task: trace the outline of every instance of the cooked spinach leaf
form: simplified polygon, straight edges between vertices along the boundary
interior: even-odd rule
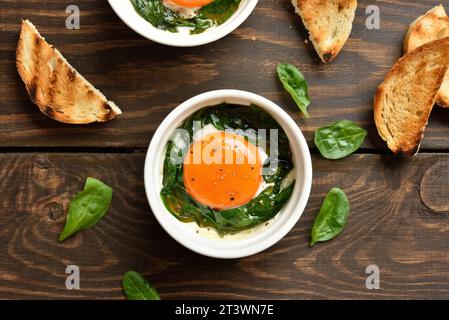
[[[333,188],[327,195],[315,220],[312,230],[310,246],[312,246],[319,242],[327,241],[332,239],[342,232],[349,218],[350,206],[349,201],[344,191],[338,188]]]
[[[219,234],[225,234],[234,233],[255,227],[271,219],[279,212],[290,197],[294,187],[294,183],[285,188],[281,188],[282,181],[293,168],[292,155],[289,142],[285,132],[272,117],[257,106],[244,106],[224,103],[219,105],[202,109],[195,113],[185,121],[181,128],[189,132],[190,140],[179,144],[170,141],[168,146],[165,160],[163,186],[161,196],[165,205],[170,212],[182,222],[195,222],[202,227],[211,227],[216,229]],[[278,145],[271,144],[267,138],[267,151],[268,158],[265,164],[265,173],[263,177],[266,182],[273,184],[248,203],[240,207],[228,210],[218,211],[203,205],[195,200],[187,193],[183,180],[183,164],[174,164],[171,157],[174,153],[178,157],[185,153],[192,140],[195,130],[194,123],[200,123],[201,128],[209,124],[220,130],[227,130],[242,135],[251,142],[256,143],[258,129],[277,130],[278,134]],[[273,170],[269,170],[270,160],[278,166]]]
[[[217,0],[201,8],[196,17],[187,19],[163,5],[162,0],[131,0],[132,3],[137,13],[154,26],[159,29],[166,30],[172,32],[178,32],[178,27],[190,27],[192,34],[198,34],[203,32],[213,26],[219,25],[223,23],[231,17],[239,7],[241,0]]]
[[[237,208],[223,211],[213,211],[214,216],[210,218],[215,222],[217,229],[224,233],[232,233],[247,229],[249,229],[261,224],[271,219],[282,209],[283,205],[287,202],[291,195],[294,187],[293,184],[277,193],[274,192],[274,188],[268,188],[265,190],[257,197],[252,200],[247,204]]]
[[[123,290],[128,300],[161,300],[159,295],[155,288],[144,278],[138,273],[134,271],[129,271],[125,273],[123,278],[122,283]]]
[[[331,125],[322,127],[317,130],[315,134],[315,144],[324,158],[335,160],[343,158],[353,153],[361,147],[367,135],[366,131],[353,122],[346,120],[341,120]]]
[[[92,227],[105,215],[109,208],[112,198],[113,193],[112,189],[99,180],[92,178],[88,178],[83,191],[75,196],[70,203],[65,226],[63,231],[59,237],[59,241],[62,242],[76,233],[81,230],[84,230]]]
[[[202,21],[212,21],[214,25],[220,25],[227,21],[237,10],[240,4],[241,0],[215,0],[215,1],[206,6],[201,9],[197,18],[196,28],[192,33],[200,33],[204,31],[211,27],[209,26],[204,27],[200,25]]]
[[[278,76],[284,87],[286,91],[290,94],[297,105],[306,118],[310,117],[307,109],[310,104],[310,98],[308,92],[308,85],[302,73],[293,65],[289,63],[278,64],[277,70]]]
[[[179,27],[195,27],[194,23],[179,16],[178,14],[167,8],[163,5],[162,1],[158,0],[131,0],[132,4],[133,4],[135,9],[138,13],[140,15],[154,26],[159,29],[166,30],[172,32],[177,32]]]

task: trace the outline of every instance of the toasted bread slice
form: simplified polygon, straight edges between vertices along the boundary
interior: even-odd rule
[[[405,54],[428,42],[444,38],[449,37],[449,19],[443,6],[441,5],[435,7],[422,16],[416,19],[410,26],[404,42],[404,52]],[[449,73],[445,79],[438,93],[436,101],[441,107],[449,108]]]
[[[305,26],[309,32],[310,38],[321,60],[326,63],[331,62],[339,54],[350,35],[357,6],[357,0],[292,0],[292,4],[295,6],[296,12],[300,15]]]
[[[436,102],[438,105],[444,108],[449,108],[449,71],[446,75],[444,80],[437,95]]]
[[[443,81],[449,65],[449,37],[424,44],[398,60],[389,73],[384,81],[379,87],[376,94],[374,104],[374,117],[379,134],[387,143],[389,148],[395,153],[411,156],[417,153],[431,112],[439,89]]]
[[[121,114],[121,110],[112,101],[108,101],[104,95],[94,87],[70,65],[60,52],[45,41],[31,22],[26,20],[22,22],[21,32],[16,54],[16,63],[18,72],[22,79],[32,100],[44,114],[60,122],[72,124],[84,124],[109,121]]]

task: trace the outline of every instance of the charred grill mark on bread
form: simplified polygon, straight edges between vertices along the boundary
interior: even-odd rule
[[[59,51],[45,41],[31,22],[24,19],[16,54],[16,62],[18,72],[24,82],[31,99],[44,114],[60,122],[75,124],[86,124],[94,122],[105,122],[115,118],[121,114],[121,110],[112,101],[108,101],[100,91],[96,89],[68,63]]]

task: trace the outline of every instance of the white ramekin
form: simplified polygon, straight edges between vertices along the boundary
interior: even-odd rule
[[[246,257],[260,252],[270,247],[279,241],[293,228],[300,218],[307,204],[312,184],[312,166],[310,152],[305,139],[299,128],[289,115],[273,102],[253,93],[236,90],[219,90],[205,93],[190,99],[179,106],[167,116],[155,133],[149,147],[145,163],[144,177],[146,193],[153,213],[160,224],[168,234],[181,244],[193,251],[206,256],[226,259]],[[293,160],[296,168],[295,185],[293,193],[290,199],[267,228],[241,239],[212,239],[196,232],[187,224],[179,221],[165,208],[160,195],[162,187],[162,171],[166,150],[166,146],[172,134],[191,114],[205,107],[219,104],[223,102],[245,105],[255,104],[269,113],[283,128],[289,139],[293,155]]]
[[[157,29],[139,15],[135,10],[130,0],[108,0],[110,5],[123,22],[136,32],[146,38],[162,44],[178,47],[190,47],[202,45],[216,41],[224,37],[233,31],[243,23],[253,11],[257,4],[258,0],[242,0],[238,10],[226,22],[219,26],[210,29],[200,34],[195,35],[191,35],[183,33],[173,33],[166,31]]]

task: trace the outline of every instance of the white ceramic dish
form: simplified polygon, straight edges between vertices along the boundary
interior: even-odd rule
[[[216,41],[224,37],[233,31],[243,23],[253,11],[257,4],[258,0],[242,0],[238,10],[234,14],[234,15],[221,25],[210,29],[201,34],[193,35],[182,33],[173,33],[155,28],[153,25],[141,17],[135,10],[130,0],[108,0],[110,5],[123,22],[136,32],[146,38],[162,44],[178,47],[190,47],[202,45]]]
[[[156,132],[149,147],[145,163],[144,177],[146,193],[153,213],[160,224],[176,241],[193,251],[206,256],[226,259],[246,257],[260,252],[272,246],[284,237],[294,226],[300,218],[306,206],[310,193],[312,181],[312,166],[310,153],[305,139],[299,128],[287,113],[274,103],[256,94],[237,90],[218,90],[199,95],[183,103],[168,115]],[[205,107],[218,104],[224,102],[245,105],[255,104],[269,113],[283,128],[289,139],[293,155],[293,160],[296,168],[295,177],[296,181],[293,193],[289,201],[268,226],[244,237],[212,238],[195,231],[191,225],[179,221],[166,209],[161,199],[160,193],[163,179],[162,173],[167,144],[173,132],[193,113]]]

